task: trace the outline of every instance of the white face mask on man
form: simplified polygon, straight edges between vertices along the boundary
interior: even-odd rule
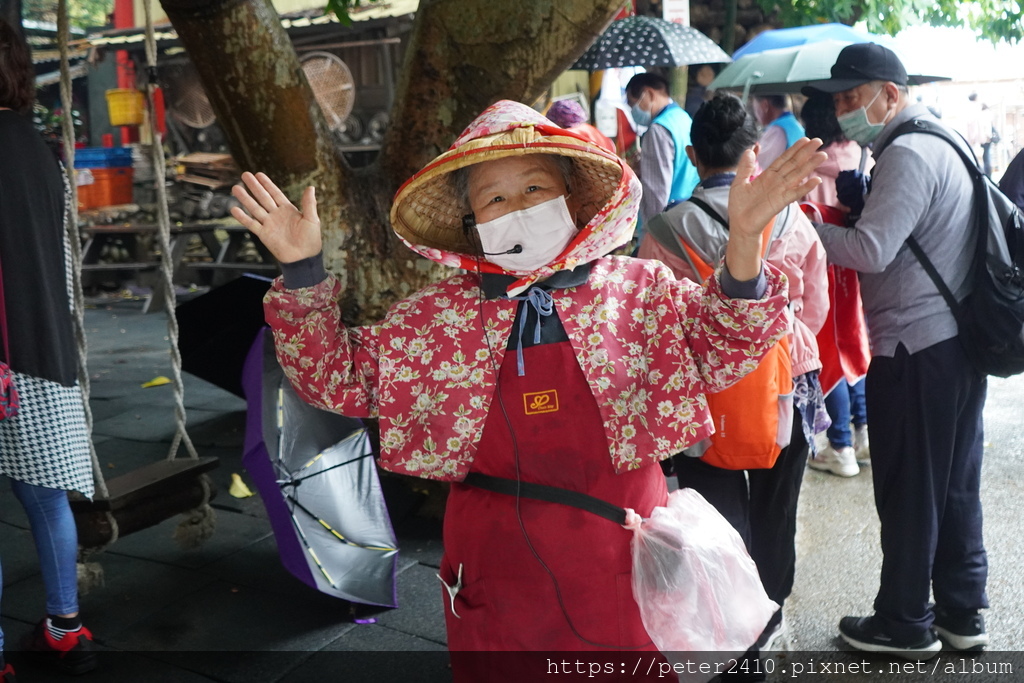
[[[881,123],[871,123],[868,117],[867,110],[871,107],[881,94],[884,88],[880,88],[870,102],[866,105],[837,117],[838,124],[846,137],[863,146],[873,143],[888,122],[891,109],[887,109],[886,115]]]
[[[569,212],[565,197],[561,196],[520,211],[512,212],[490,221],[476,225],[485,259],[509,271],[530,272],[550,264],[579,232]]]

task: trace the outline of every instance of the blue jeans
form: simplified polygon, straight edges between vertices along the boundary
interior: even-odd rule
[[[865,396],[865,382],[863,378],[854,385],[849,385],[845,379],[841,379],[834,389],[825,397],[826,409],[833,423],[826,432],[830,443],[834,447],[851,447],[853,443],[850,427],[850,422],[857,426],[867,424],[867,416]]]
[[[76,565],[78,548],[77,531],[68,500],[66,491],[37,486],[11,479],[11,488],[23,507],[29,519],[33,540],[37,550],[46,596],[47,615],[64,615],[79,612]],[[0,631],[0,650],[3,645],[3,635]]]

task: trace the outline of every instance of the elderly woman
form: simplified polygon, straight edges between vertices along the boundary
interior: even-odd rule
[[[654,650],[630,591],[630,532],[586,510],[522,496],[520,483],[544,484],[633,509],[645,517],[668,496],[659,462],[712,432],[703,394],[736,381],[787,331],[785,277],[761,263],[760,232],[767,219],[819,182],[805,178],[821,160],[810,140],[794,146],[770,171],[751,183],[752,156],[745,154],[729,210],[733,228],[723,265],[705,287],[675,279],[667,268],[654,261],[605,256],[631,239],[640,193],[635,175],[617,157],[560,129],[525,105],[502,100],[484,111],[447,151],[406,182],[396,196],[391,215],[393,228],[416,253],[465,271],[397,303],[380,323],[358,328],[343,327],[337,303],[341,284],[322,267],[320,228],[313,188],[307,188],[297,209],[266,176],[245,174],[235,193],[247,211],[233,213],[282,261],[283,274],[266,298],[266,312],[286,374],[304,399],[327,410],[381,420],[381,467],[394,472],[452,482],[444,526],[445,553],[441,574],[450,650]],[[486,490],[466,481],[470,474],[512,480],[511,494]],[[466,675],[453,660],[457,681]]]

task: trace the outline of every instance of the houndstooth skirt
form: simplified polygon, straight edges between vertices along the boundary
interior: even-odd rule
[[[14,380],[19,396],[19,413],[13,417],[0,421],[0,473],[22,482],[49,488],[78,491],[91,498],[95,494],[89,443],[81,392],[78,386],[66,387],[58,383],[14,372]]]

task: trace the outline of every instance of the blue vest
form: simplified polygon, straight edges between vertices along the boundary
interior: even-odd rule
[[[670,102],[653,121],[651,125],[658,124],[665,128],[671,135],[675,149],[673,176],[670,189],[669,204],[687,199],[699,182],[699,177],[696,169],[689,160],[685,152],[686,146],[690,145],[690,132],[692,121],[691,117],[676,102]]]
[[[786,144],[787,148],[793,145],[799,139],[805,135],[805,131],[803,127],[797,120],[792,112],[785,112],[767,126],[778,126],[783,129],[786,135]]]

